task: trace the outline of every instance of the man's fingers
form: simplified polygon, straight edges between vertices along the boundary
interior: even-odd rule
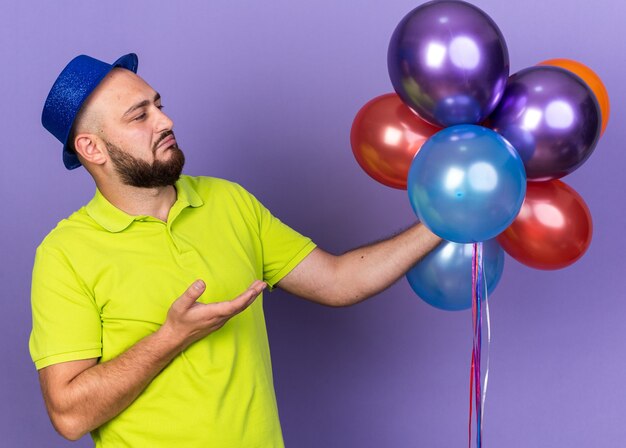
[[[182,305],[187,308],[193,305],[206,289],[205,283],[201,280],[196,280],[177,300]]]
[[[229,302],[237,306],[241,306],[241,310],[242,309],[249,305],[267,286],[264,282],[257,280],[252,283],[248,289],[238,296],[230,301]]]
[[[222,302],[211,303],[203,305],[201,309],[196,308],[196,311],[207,316],[220,316],[224,318],[229,318],[245,309],[267,286],[264,282],[257,280],[252,283],[248,289],[234,299]],[[206,289],[205,283],[201,280],[197,280],[183,293],[175,303],[179,309],[187,309],[191,308]]]
[[[215,305],[220,305],[224,307],[223,311],[226,316],[230,317],[242,311],[253,302],[266,287],[266,283],[258,280],[252,283],[248,289],[234,299]]]

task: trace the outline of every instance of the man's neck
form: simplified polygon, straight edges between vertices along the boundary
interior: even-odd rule
[[[176,201],[177,197],[177,192],[174,186],[170,186],[154,188],[139,188],[126,185],[112,184],[97,184],[97,187],[104,197],[114,206],[128,214],[134,216],[144,215],[153,217],[162,221],[166,222],[171,208]]]

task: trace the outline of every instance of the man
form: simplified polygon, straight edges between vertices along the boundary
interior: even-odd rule
[[[111,65],[83,55],[69,62],[48,94],[42,117],[43,125],[63,143],[63,161],[69,170],[83,165],[95,181],[97,192],[92,201],[63,221],[41,242],[35,259],[32,290],[33,326],[29,347],[39,375],[46,406],[53,425],[61,435],[73,441],[90,431],[97,447],[283,447],[273,387],[268,344],[261,299],[265,286],[277,287],[326,306],[352,305],[388,287],[440,241],[420,224],[388,240],[338,256],[328,254],[272,216],[254,197],[236,184],[215,178],[180,176],[185,159],[173,133],[173,122],[163,113],[160,95],[136,74],[137,56],[129,53]]]

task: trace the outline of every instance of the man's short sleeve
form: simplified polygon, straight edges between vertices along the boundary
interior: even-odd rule
[[[251,194],[242,188],[251,202],[258,222],[259,236],[262,245],[263,269],[263,280],[272,288],[315,249],[316,245],[311,239],[302,235],[278,219]]]
[[[37,369],[61,362],[101,357],[101,339],[101,323],[99,310],[90,294],[75,274],[74,270],[65,256],[58,250],[41,245],[37,250],[32,277],[31,300],[33,325],[29,343],[30,353]]]

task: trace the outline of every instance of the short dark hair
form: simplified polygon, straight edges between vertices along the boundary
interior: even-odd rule
[[[76,121],[70,130],[70,131],[66,145],[67,148],[70,153],[76,154],[76,150],[75,147],[74,142],[76,135],[76,131],[75,127]]]
[[[66,144],[69,151],[74,154],[77,154],[76,149],[74,143],[77,133],[77,129],[79,124],[83,119],[84,114],[85,110],[85,103],[83,103],[80,108],[76,115],[71,127]]]

